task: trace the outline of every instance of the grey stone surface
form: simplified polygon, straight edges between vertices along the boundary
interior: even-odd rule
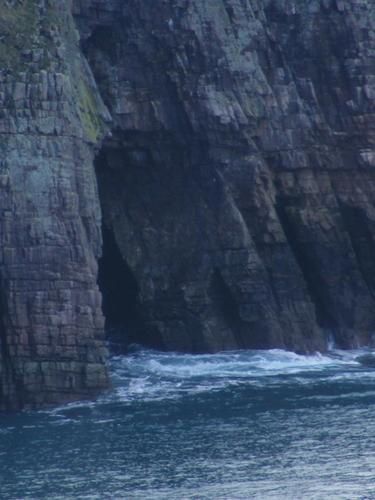
[[[100,294],[96,283],[97,261],[101,248],[100,215],[95,174],[93,168],[94,147],[105,131],[105,108],[97,93],[85,59],[81,56],[78,45],[78,36],[67,2],[24,1],[0,7],[0,25],[3,38],[0,53],[0,338],[0,409],[13,409],[36,406],[91,396],[107,386],[106,355],[103,339],[103,320]]]

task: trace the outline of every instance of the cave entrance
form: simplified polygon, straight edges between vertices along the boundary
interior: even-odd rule
[[[137,344],[148,347],[164,350],[164,343],[161,335],[153,321],[154,313],[149,304],[144,304],[141,297],[139,283],[141,277],[137,276],[127,260],[127,255],[137,251],[137,245],[132,246],[128,241],[125,252],[121,244],[120,235],[128,230],[137,233],[137,228],[131,226],[128,216],[128,210],[139,210],[138,204],[141,197],[137,189],[143,189],[145,183],[139,179],[139,169],[133,169],[126,150],[117,146],[102,147],[95,160],[95,168],[103,220],[102,231],[103,242],[102,255],[98,262],[98,283],[102,296],[102,305],[105,322],[106,335],[112,349],[116,351],[126,351],[130,344]],[[116,217],[116,228],[111,224]]]
[[[125,349],[132,343],[140,343],[143,331],[143,322],[140,310],[139,299],[139,288],[136,279],[127,262],[122,256],[114,235],[113,230],[103,225],[102,229],[103,241],[102,257],[99,260],[98,282],[102,295],[102,307],[105,318],[105,328],[107,336],[112,348],[117,351]]]

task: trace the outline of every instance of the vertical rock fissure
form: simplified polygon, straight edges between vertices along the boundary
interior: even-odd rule
[[[310,297],[315,308],[318,325],[328,331],[333,331],[337,326],[331,310],[329,298],[326,293],[326,287],[323,280],[320,275],[320,271],[309,249],[309,244],[300,241],[290,216],[287,207],[280,200],[275,207],[277,213],[285,235],[292,252],[302,274]]]
[[[13,377],[11,359],[6,335],[5,322],[4,324],[6,311],[5,313],[4,294],[3,292],[4,286],[3,282],[0,276],[0,410],[5,408],[9,409],[13,406],[18,408],[19,402],[13,401],[12,403],[9,392],[11,386],[10,381]],[[19,392],[18,397],[21,396]]]
[[[142,275],[142,269],[135,269],[131,264],[133,259],[129,253],[138,251],[130,245],[130,249],[122,236],[125,234],[129,235],[132,230],[125,221],[119,235],[119,228],[113,222],[114,214],[122,210],[123,202],[119,201],[123,191],[127,193],[126,186],[131,190],[134,179],[134,193],[137,188],[137,182],[130,174],[128,179],[123,172],[128,166],[130,159],[127,150],[119,148],[108,148],[104,145],[96,158],[95,165],[97,177],[99,196],[103,216],[102,231],[103,242],[102,256],[99,260],[98,282],[102,297],[102,308],[105,319],[106,336],[110,343],[112,350],[126,350],[129,345],[134,343],[153,348],[164,349],[164,345],[158,331],[149,322],[145,307],[141,300],[140,286]],[[142,158],[148,153],[137,152],[138,156]],[[147,262],[143,265],[147,268]]]
[[[217,317],[221,318],[223,322],[232,332],[236,340],[238,347],[242,348],[246,347],[242,335],[242,321],[240,317],[238,305],[229,287],[225,282],[219,269],[216,268],[213,273],[211,280],[210,291],[210,297],[215,309]]]
[[[139,303],[139,291],[137,282],[125,259],[123,258],[116,242],[113,230],[103,224],[102,230],[103,238],[103,245],[102,256],[99,262],[98,282],[103,298],[102,306],[105,319],[105,327],[108,339],[111,341],[114,348],[123,345],[127,345],[138,340],[142,321]]]
[[[372,295],[375,296],[375,264],[372,256],[375,254],[375,243],[369,225],[370,222],[364,210],[358,207],[353,207],[349,205],[341,203],[340,205],[340,209],[347,232],[350,238],[351,244],[357,260],[358,267],[362,275],[363,279]]]

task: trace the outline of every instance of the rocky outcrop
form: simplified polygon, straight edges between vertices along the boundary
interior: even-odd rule
[[[197,352],[236,348],[281,347],[303,351],[324,350],[330,336],[342,347],[371,343],[375,331],[374,184],[375,8],[372,0],[162,0],[158,1],[136,0],[7,0],[0,9],[1,46],[0,101],[0,242],[0,408],[36,405],[89,396],[107,385],[103,336],[104,321],[97,281],[98,275],[107,327],[126,334],[126,340],[168,349]]]

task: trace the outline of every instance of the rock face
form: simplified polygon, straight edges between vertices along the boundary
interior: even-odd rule
[[[0,9],[0,27],[6,41],[0,48],[0,145],[2,153],[0,160],[0,408],[43,404],[90,395],[107,385],[101,299],[97,284],[98,275],[107,327],[126,332],[126,340],[168,349],[206,353],[222,349],[283,347],[302,351],[325,350],[329,336],[342,348],[371,343],[375,327],[375,147],[375,5],[372,0],[163,0],[48,0],[7,1]]]
[[[0,409],[12,409],[53,403],[90,396],[107,385],[100,293],[97,286],[97,259],[101,250],[100,215],[95,176],[93,168],[94,146],[104,131],[105,108],[96,91],[86,62],[80,54],[77,35],[71,14],[64,1],[38,2],[31,0],[22,2],[2,2],[0,9],[0,24],[2,39],[0,53],[0,343]]]
[[[137,287],[132,288],[137,297],[131,324],[135,340],[141,331],[149,343],[177,350],[206,351],[242,347],[284,347],[306,351],[325,348],[328,335],[343,347],[370,342],[375,325],[374,181],[375,7],[372,1],[309,0],[205,1],[172,0],[159,2],[132,0],[125,2],[77,2],[75,13],[82,37],[82,46],[113,119],[112,136],[105,140],[96,163],[108,248],[116,244]],[[104,299],[113,304],[117,289],[103,286]],[[108,311],[115,321],[121,320],[121,304],[117,311]],[[116,250],[108,251],[109,261]]]

